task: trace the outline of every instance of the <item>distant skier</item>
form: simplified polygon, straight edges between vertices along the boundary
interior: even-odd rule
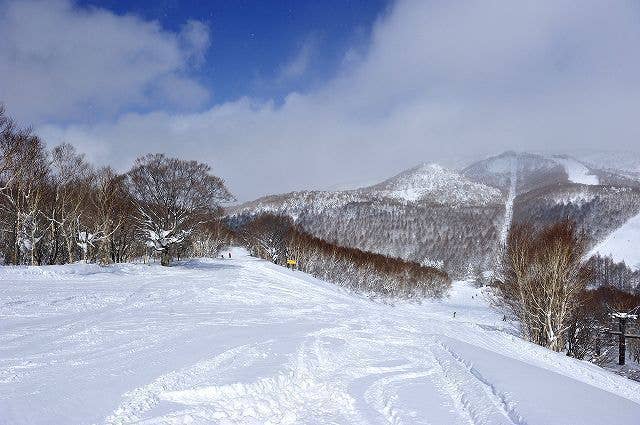
[[[231,259],[231,252],[228,253],[228,258]]]
[[[454,310],[453,314],[453,318],[457,317],[456,316],[456,312]]]

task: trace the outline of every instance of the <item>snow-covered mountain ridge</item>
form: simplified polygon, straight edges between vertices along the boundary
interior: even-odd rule
[[[461,206],[472,205],[481,206],[494,204],[502,202],[502,195],[498,189],[470,181],[456,171],[447,169],[436,164],[421,164],[377,184],[367,187],[349,190],[337,191],[303,191],[263,197],[236,207],[231,212],[235,214],[250,210],[277,213],[289,212],[294,216],[303,210],[321,211],[325,209],[333,209],[342,207],[349,203],[384,201],[395,203],[428,203],[452,206]]]
[[[378,184],[361,190],[374,194],[374,196],[387,197],[411,202],[426,201],[448,205],[462,204],[467,205],[485,205],[501,201],[501,194],[497,189],[481,184],[472,182],[457,172],[432,163],[433,164],[423,164],[403,172]]]
[[[640,213],[640,182],[625,174],[601,169],[568,155],[547,155],[511,151],[472,163],[458,172],[432,163],[424,163],[371,186],[345,191],[307,191],[264,197],[232,209],[229,214],[234,217],[249,216],[269,212],[293,217],[304,229],[317,236],[339,244],[424,263],[441,263],[450,274],[461,276],[469,269],[489,267],[498,246],[503,243],[511,223],[529,221],[540,224],[568,218],[576,221],[589,237],[591,246],[596,246],[632,217]],[[629,244],[640,244],[640,240],[631,237]],[[618,241],[628,239],[617,237]]]

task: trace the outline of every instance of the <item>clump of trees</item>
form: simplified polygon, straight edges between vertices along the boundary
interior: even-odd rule
[[[240,220],[266,211],[296,217],[296,224],[305,231],[319,238],[341,246],[356,248],[389,256],[436,266],[459,278],[465,278],[470,265],[485,270],[493,265],[498,247],[499,231],[504,215],[504,204],[494,204],[482,206],[461,205],[453,206],[427,202],[407,203],[375,197],[357,191],[329,192],[302,192],[264,197],[233,212]]]
[[[612,313],[630,311],[640,305],[640,297],[610,286],[603,286],[586,290],[583,295],[581,304],[575,312],[569,329],[567,333],[567,354],[574,357],[587,360],[600,364],[606,364],[618,357],[618,342],[616,337],[607,334],[607,330],[617,330],[618,324]],[[626,340],[630,348],[629,352],[633,355],[636,362],[640,363],[640,347],[635,339]],[[638,323],[630,322],[627,327],[627,333],[638,334]]]
[[[617,351],[615,338],[607,334],[607,330],[618,328],[611,313],[628,311],[640,305],[640,296],[628,292],[629,286],[621,281],[621,274],[628,273],[609,259],[597,257],[585,260],[587,249],[587,238],[572,221],[566,220],[549,225],[537,227],[526,223],[517,224],[512,227],[503,255],[500,278],[493,282],[495,304],[519,323],[524,337],[535,343],[555,351],[566,351],[567,355],[601,364],[609,363]],[[632,344],[632,352],[636,353],[636,359],[640,363],[640,349]]]
[[[422,266],[417,263],[389,257],[352,248],[342,247],[312,236],[296,227],[290,218],[268,214],[263,214],[244,221],[237,230],[239,237],[247,246],[253,255],[284,265],[289,258],[297,261],[297,268],[314,276],[335,283],[353,290],[388,297],[417,298],[424,297],[441,297],[451,285],[450,277],[444,272],[435,268]]]
[[[617,262],[610,256],[595,255],[589,259],[588,265],[593,272],[593,285],[599,287],[611,287],[627,293],[640,295],[640,270],[633,270],[623,262]]]
[[[186,254],[215,255],[230,234],[220,222],[221,211],[220,204],[233,198],[221,179],[213,175],[209,166],[198,162],[166,157],[162,154],[150,154],[138,158],[130,171],[121,174],[108,167],[95,167],[69,143],[48,150],[42,140],[29,128],[21,128],[6,115],[4,107],[0,105],[0,248],[2,262],[10,264],[62,264],[81,260],[104,263],[128,261],[148,254],[159,256],[163,265],[169,265],[172,257]]]

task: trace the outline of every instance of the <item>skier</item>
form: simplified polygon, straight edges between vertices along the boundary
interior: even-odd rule
[[[456,312],[454,310],[453,314],[453,318],[457,317],[456,316]]]
[[[228,258],[231,259],[231,252],[228,253]]]

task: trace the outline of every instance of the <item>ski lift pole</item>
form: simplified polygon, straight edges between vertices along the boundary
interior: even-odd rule
[[[620,333],[619,338],[619,365],[624,365],[626,357],[626,340],[625,336],[627,319],[626,317],[619,317],[619,329]]]
[[[626,355],[626,339],[631,338],[640,339],[640,335],[626,334],[626,327],[628,319],[636,320],[638,316],[634,314],[622,312],[617,312],[610,315],[618,320],[619,331],[607,331],[608,334],[613,335],[618,335],[619,356],[618,365],[625,365]]]

